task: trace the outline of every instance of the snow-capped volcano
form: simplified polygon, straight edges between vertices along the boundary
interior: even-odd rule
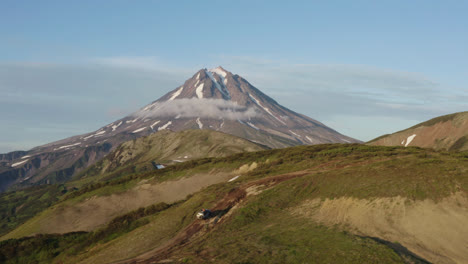
[[[358,142],[353,139],[340,134],[315,120],[292,111],[280,105],[274,100],[253,86],[239,75],[235,75],[221,67],[211,69],[201,69],[183,84],[155,101],[129,116],[112,124],[112,126],[124,124],[123,126],[119,126],[121,131],[149,134],[162,129],[170,129],[176,131],[191,129],[209,129],[216,130],[246,138],[271,147],[282,147],[300,144],[343,143]]]
[[[315,120],[285,108],[253,86],[239,75],[234,74],[220,67],[212,69],[201,69],[182,85],[132,114],[127,116],[90,133],[69,138],[41,146],[17,155],[4,155],[0,161],[0,190],[12,184],[36,184],[65,181],[85,168],[95,163],[123,142],[163,130],[181,131],[191,129],[210,129],[234,135],[273,148],[278,148],[302,144],[341,143],[359,142],[343,135]]]

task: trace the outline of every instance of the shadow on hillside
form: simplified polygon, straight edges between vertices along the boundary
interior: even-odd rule
[[[390,248],[403,258],[406,263],[417,264],[430,264],[432,263],[428,261],[412,252],[402,245],[398,243],[393,243],[389,241],[376,237],[362,236],[359,237],[364,238],[368,238],[373,240]]]
[[[214,223],[217,224],[215,223],[233,207],[231,206],[230,206],[226,208],[221,210],[217,210],[211,211],[211,213],[209,217],[206,219],[210,219],[215,218]]]

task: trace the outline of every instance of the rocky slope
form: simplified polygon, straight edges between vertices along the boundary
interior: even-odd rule
[[[468,150],[468,112],[461,112],[435,118],[419,124],[405,130],[394,133],[390,135],[384,135],[367,143],[371,145],[392,146],[414,146],[444,150],[457,151],[464,151]]]

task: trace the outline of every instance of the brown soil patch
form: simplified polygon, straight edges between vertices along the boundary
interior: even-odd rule
[[[226,181],[233,175],[229,174],[198,174],[193,176],[173,181],[168,181],[157,184],[151,184],[142,182],[137,186],[125,192],[108,196],[96,196],[92,197],[87,200],[71,206],[64,207],[59,207],[37,222],[39,228],[37,233],[64,233],[76,231],[91,231],[108,222],[115,217],[136,209],[160,202],[172,203],[176,201],[184,199],[187,195],[192,194],[210,185]]]
[[[257,168],[258,166],[259,165],[255,162],[254,161],[251,165],[247,164],[242,165],[241,167],[233,172],[235,174],[243,174],[253,170]]]
[[[364,200],[346,197],[330,200],[321,201],[317,199],[306,202],[292,211],[293,215],[300,215],[330,226],[339,225],[346,229],[360,235],[376,237],[393,242],[398,242],[413,252],[435,263],[468,263],[468,200],[466,196],[459,193],[436,203],[430,200],[410,202],[405,198],[398,197],[390,198],[380,198],[372,200]]]

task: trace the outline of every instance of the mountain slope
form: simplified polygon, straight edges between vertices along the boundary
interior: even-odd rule
[[[241,77],[219,67],[211,70],[202,69],[180,87],[172,91],[132,115],[139,120],[143,119],[152,126],[143,129],[154,129],[156,124],[159,129],[166,125],[173,130],[181,130],[191,127],[217,130],[252,140],[271,147],[284,147],[289,145],[331,143],[349,143],[358,141],[340,134],[317,121],[303,115],[294,112],[280,105],[274,100],[263,93]],[[268,137],[269,134],[276,137]]]
[[[219,132],[208,130],[191,130],[176,132],[165,130],[147,136],[123,143],[105,158],[74,177],[67,184],[34,186],[15,192],[7,192],[0,194],[0,235],[10,230],[29,219],[55,202],[63,198],[66,193],[77,188],[82,188],[94,182],[105,181],[130,173],[154,171],[159,164],[166,166],[179,162],[211,157],[222,157],[238,153],[256,151],[266,149],[264,147],[241,138]]]
[[[441,150],[460,151],[468,150],[468,112],[461,112],[435,118],[416,125],[405,130],[394,133],[390,135],[384,135],[367,143],[371,145],[392,146],[415,146],[427,148],[432,148]]]
[[[108,179],[116,176],[119,171],[126,171],[127,167],[132,167],[132,171],[143,171],[154,170],[156,165],[163,165],[162,167],[172,164],[197,159],[211,157],[223,157],[238,153],[264,150],[266,147],[257,144],[231,135],[215,131],[207,130],[188,130],[177,132],[172,132],[168,130],[163,130],[135,140],[125,142],[109,154],[102,160],[91,167],[73,179],[93,177],[91,178],[102,177]]]
[[[241,77],[219,67],[211,70],[204,69],[200,70],[182,85],[134,113],[100,128],[93,132],[76,136],[34,148],[25,152],[17,152],[0,156],[0,191],[48,183],[65,182],[99,160],[122,143],[163,130],[181,131],[191,129],[205,129],[214,130],[237,136],[273,148],[279,148],[303,144],[340,143],[349,143],[358,141],[342,135],[321,123],[308,117],[294,112],[280,105]]]
[[[165,169],[126,177],[80,191],[48,209],[4,238],[17,238],[39,232],[52,233],[85,230],[91,231],[87,233],[40,237],[24,240],[27,246],[34,240],[38,246],[30,248],[41,252],[31,254],[20,252],[22,256],[44,256],[51,252],[47,262],[86,263],[166,263],[232,263],[236,262],[271,263],[308,262],[312,257],[316,263],[429,263],[424,259],[437,263],[466,263],[468,256],[465,247],[468,235],[467,158],[466,153],[445,153],[428,149],[335,144],[329,145],[306,146],[238,154],[222,158],[197,160],[173,165]],[[195,215],[200,208],[211,208],[216,216],[208,220],[196,220]],[[152,189],[153,197],[142,204],[141,194]],[[17,246],[23,240],[9,240],[1,245]],[[44,246],[46,241],[57,241],[58,248]],[[178,191],[174,191],[177,186],[187,186]]]

